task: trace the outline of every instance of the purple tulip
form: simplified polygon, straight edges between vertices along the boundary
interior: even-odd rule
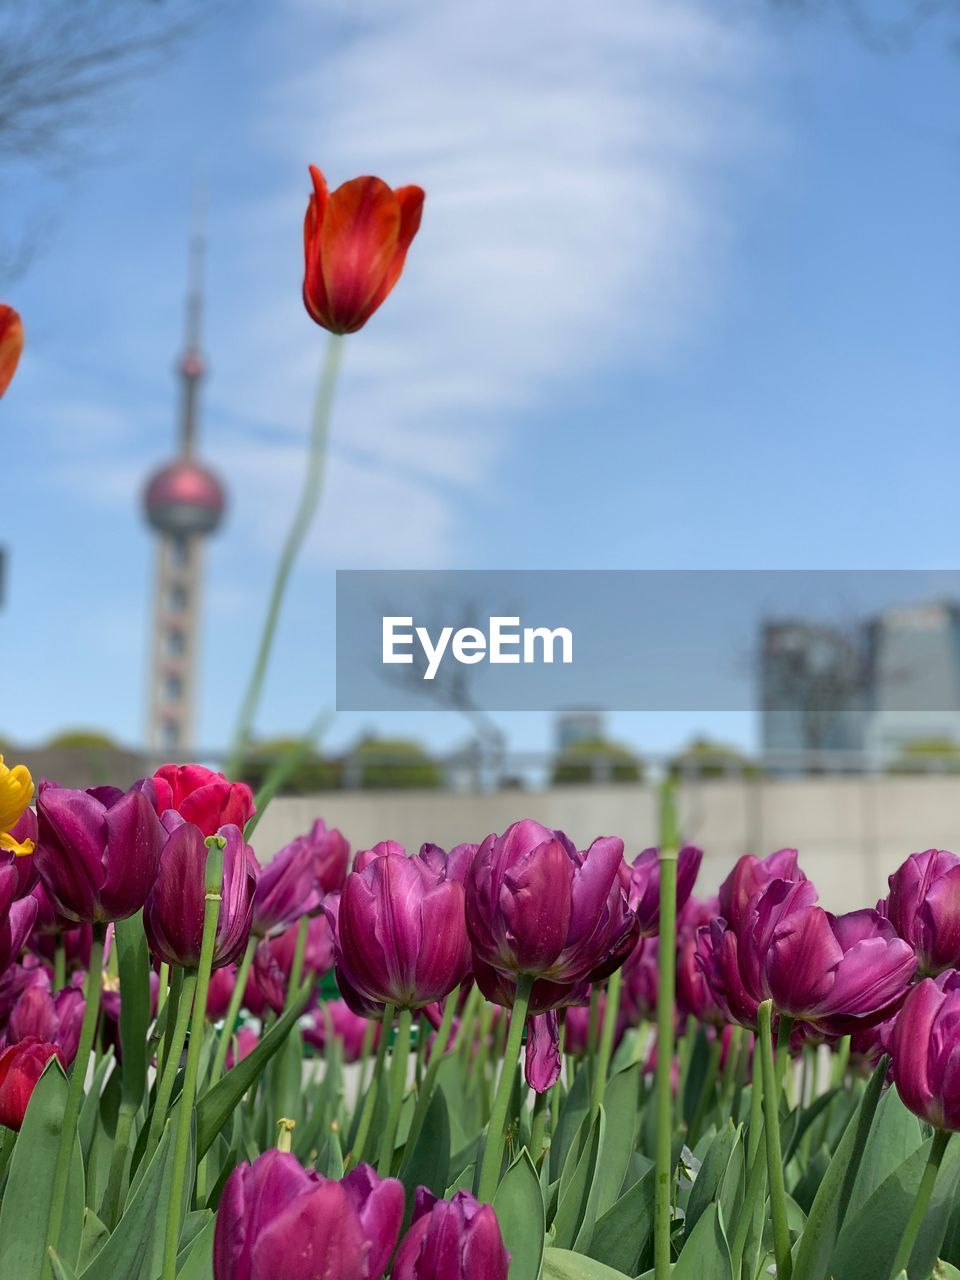
[[[205,871],[208,851],[202,831],[191,823],[185,822],[170,811],[163,820],[171,819],[172,830],[161,857],[156,883],[148,898],[144,913],[144,926],[152,953],[160,961],[188,968],[199,967],[205,903]],[[227,841],[223,850],[223,878],[213,960],[214,969],[229,964],[244,950],[250,931],[257,874],[256,862],[238,826],[227,825],[217,833]]]
[[[54,995],[42,985],[34,983],[25,990],[12,1009],[3,1039],[4,1046],[8,1046],[30,1037],[59,1045],[64,1063],[68,1066],[74,1059],[78,1048],[85,1004],[82,988],[76,986],[66,987]]]
[[[932,976],[960,964],[960,857],[945,850],[930,849],[924,852],[912,854],[889,879],[889,896],[878,905],[878,910],[889,919],[899,935],[913,947],[917,954],[920,974]]]
[[[228,1178],[219,1204],[214,1241],[214,1280],[362,1280],[381,1280],[394,1248],[404,1214],[404,1190],[399,1180],[378,1178],[369,1166],[360,1165],[339,1182],[325,1179],[313,1170],[306,1171],[292,1154],[270,1150],[251,1164],[240,1164]]]
[[[727,1020],[754,1031],[757,1027],[758,1008],[763,996],[759,975],[758,956],[748,935],[742,946],[735,930],[719,918],[697,930],[695,961],[703,974],[711,996]]]
[[[526,1018],[525,1078],[528,1085],[538,1093],[543,1093],[553,1086],[559,1078],[561,1069],[558,1016],[555,1010]]]
[[[530,995],[528,1013],[534,1015],[569,1006],[583,1003],[590,996],[590,984],[586,982],[569,984],[551,982],[545,979],[538,979],[533,984]],[[478,988],[489,1002],[510,1009],[514,1006],[516,995],[516,978],[500,972],[482,963],[474,961],[474,975]]]
[[[23,994],[34,985],[50,992],[51,982],[48,971],[37,958],[28,954],[24,958],[23,963],[12,963],[0,976],[0,1026],[6,1026],[13,1009]]]
[[[956,1049],[960,1041],[960,972],[950,971],[935,979],[924,979],[908,995],[894,1023],[890,1039],[893,1074],[897,1089],[905,1106],[938,1129],[954,1131],[960,1129],[960,1058]]]
[[[371,1022],[366,1018],[356,1015],[344,1000],[332,1000],[324,1002],[313,1011],[309,1019],[301,1027],[303,1039],[321,1051],[326,1051],[329,1033],[342,1044],[344,1062],[354,1063],[361,1059],[366,1038]],[[380,1028],[375,1024],[370,1048],[375,1048],[379,1040]]]
[[[439,1200],[424,1187],[417,1189],[413,1223],[401,1242],[391,1273],[391,1280],[507,1280],[510,1258],[504,1246],[497,1218],[491,1206],[479,1203],[469,1192],[459,1191],[449,1201]]]
[[[739,936],[748,918],[749,908],[771,881],[777,879],[792,882],[806,878],[798,866],[798,854],[796,849],[785,848],[761,858],[751,855],[741,856],[720,887],[717,913]]]
[[[659,981],[659,944],[656,938],[646,938],[639,941],[623,967],[623,982],[621,1000],[621,1009],[629,1024],[636,1025],[656,1017]]]
[[[143,906],[155,882],[165,833],[148,797],[136,789],[126,793],[110,786],[77,791],[42,780],[37,794],[38,840],[35,856],[38,872],[55,907],[69,920],[94,924],[128,918]]]
[[[324,894],[341,890],[346,875],[349,846],[339,831],[327,828],[323,820],[318,818],[309,832],[298,837],[278,852],[260,871],[255,900],[252,932],[260,938],[282,931],[297,921],[301,915],[316,913],[321,907]]]
[[[776,879],[763,891],[752,909],[756,916],[751,938],[759,961],[760,982],[765,996],[772,999],[776,1011],[807,1023],[824,1035],[845,1034],[888,1018],[901,1003],[917,968],[914,950],[897,935],[892,925],[873,910],[856,911],[837,917],[815,905],[817,893],[811,881],[788,882]]]
[[[275,938],[266,939],[259,944],[255,953],[253,971],[256,983],[268,1004],[275,1012],[280,1013],[284,1008],[298,940],[299,926],[294,924]],[[323,915],[308,920],[306,948],[304,952],[302,976],[326,974],[334,965],[334,946],[331,926]]]
[[[443,998],[467,977],[470,967],[470,954],[465,922],[463,885],[420,857],[408,857],[392,843],[358,856],[356,868],[348,877],[338,903],[324,904],[335,932],[338,985],[354,1011],[362,1014],[375,1005],[389,1003],[401,1008],[419,1008]]]
[[[637,914],[641,936],[648,937],[655,936],[659,928],[660,902],[660,883],[659,848],[653,847],[642,851],[629,868],[624,868],[628,886],[628,899],[631,907]],[[679,851],[677,870],[677,912],[681,912],[690,897],[698,874],[702,858],[702,850],[688,844]]]
[[[17,875],[17,885],[16,898],[22,898],[32,891],[38,880],[38,875],[35,858],[32,853],[18,854],[11,850],[0,848],[0,866],[8,866],[14,869]],[[37,817],[34,811],[28,807],[8,832],[15,844],[35,849],[37,841],[38,828]]]
[[[598,837],[586,852],[579,852],[563,833],[550,830],[530,819],[513,824],[501,837],[488,836],[476,854],[467,881],[466,912],[475,965],[479,962],[505,974],[534,976],[563,984],[602,980],[619,967],[630,953],[640,930],[624,889],[623,841],[613,837]]]
[[[442,866],[446,868],[446,876],[465,885],[473,861],[479,848],[477,844],[461,843],[447,852],[435,844],[426,843],[421,846],[420,857],[438,869]]]
[[[699,1022],[718,1027],[724,1026],[728,1020],[724,1011],[718,1003],[708,982],[703,969],[698,962],[698,939],[696,933],[687,933],[680,941],[677,958],[676,978],[678,1011],[683,1015],[691,1017]]]
[[[0,865],[0,973],[6,970],[20,955],[35,923],[37,911],[37,900],[31,895],[19,897],[20,877],[17,869],[10,864]]]

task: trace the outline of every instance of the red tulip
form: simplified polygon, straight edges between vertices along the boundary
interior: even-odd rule
[[[0,304],[0,398],[5,393],[15,373],[23,348],[23,329],[21,319],[17,311],[8,305]]]
[[[360,329],[388,296],[402,273],[406,254],[420,224],[425,193],[419,186],[406,186],[393,190],[379,178],[366,176],[350,180],[329,194],[323,172],[311,165],[310,172],[315,190],[310,198],[304,224],[305,269],[303,295],[306,308],[315,322],[334,333],[351,333]]]
[[[229,781],[223,774],[196,764],[181,765],[165,764],[151,778],[138,785],[149,795],[152,787],[156,810],[161,816],[168,810],[176,810],[188,822],[198,827],[205,837],[215,835],[222,826],[234,825],[242,829],[255,810],[252,792],[245,783]]]
[[[0,1055],[0,1125],[20,1131],[33,1090],[51,1057],[58,1056],[63,1064],[63,1056],[59,1046],[30,1037],[9,1048]]]

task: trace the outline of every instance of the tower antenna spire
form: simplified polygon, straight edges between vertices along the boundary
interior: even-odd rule
[[[180,428],[181,448],[185,457],[193,454],[196,441],[199,382],[207,371],[202,351],[202,326],[204,306],[204,282],[206,259],[206,210],[207,200],[205,183],[198,180],[194,188],[192,226],[189,249],[188,287],[186,311],[185,345],[180,364],[182,394]]]

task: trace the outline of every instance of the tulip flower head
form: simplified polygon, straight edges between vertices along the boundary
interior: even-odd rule
[[[369,1013],[371,1005],[390,1003],[400,1008],[419,1008],[442,999],[465,979],[470,969],[470,951],[465,922],[463,885],[421,857],[407,857],[400,847],[389,842],[357,857],[357,868],[348,876],[338,904],[326,907],[336,937],[336,962],[341,990],[356,1013]],[[353,995],[361,997],[359,1007]]]
[[[313,914],[320,909],[324,894],[341,890],[348,870],[349,845],[337,829],[328,829],[322,819],[317,819],[310,832],[298,837],[278,852],[260,871],[254,908],[253,933],[260,937],[283,931],[298,920],[301,915]]]
[[[0,399],[4,395],[14,375],[22,352],[24,339],[21,318],[14,308],[5,304],[0,304]]]
[[[54,907],[72,921],[96,924],[128,918],[141,908],[153,886],[166,834],[147,796],[135,788],[126,793],[110,786],[76,791],[41,779],[37,802],[38,824],[37,869]]]
[[[28,1105],[34,1089],[50,1059],[56,1056],[65,1066],[59,1046],[53,1043],[45,1043],[34,1038],[28,1038],[6,1049],[0,1056],[0,1125],[18,1132],[22,1126]]]
[[[659,848],[653,847],[642,851],[629,868],[623,867],[628,881],[628,900],[638,919],[641,935],[645,937],[656,936],[659,926],[660,904],[660,885]],[[688,845],[680,849],[677,861],[677,912],[681,912],[690,897],[696,881],[703,855],[701,849]]]
[[[293,1155],[271,1149],[251,1164],[240,1164],[228,1178],[219,1204],[214,1239],[214,1280],[282,1280],[380,1280],[390,1260],[404,1216],[404,1190],[397,1179],[380,1179],[369,1166],[360,1165],[338,1183],[303,1168]]]
[[[419,1187],[416,1194],[413,1222],[400,1244],[391,1274],[392,1280],[507,1280],[510,1257],[504,1246],[496,1214],[490,1205],[480,1203],[469,1192],[459,1191],[449,1201],[438,1199],[424,1187]]]
[[[924,852],[912,854],[889,879],[889,896],[878,905],[878,910],[889,919],[899,935],[916,950],[921,975],[934,976],[960,964],[960,857],[945,850],[930,849]]]
[[[616,837],[600,837],[583,853],[561,832],[549,830],[531,819],[513,824],[501,837],[490,835],[477,852],[468,875],[466,901],[467,925],[476,962],[508,975],[527,975],[566,985],[603,979],[620,966],[632,950],[640,931],[636,915],[630,908],[623,878],[623,842]]]
[[[299,925],[292,925],[279,936],[261,941],[254,955],[253,972],[256,984],[267,1003],[278,1014],[285,1006],[298,939]],[[334,962],[334,944],[331,926],[324,915],[310,918],[307,928],[307,938],[303,961],[303,976],[310,974],[320,976],[332,969]]]
[[[419,228],[425,194],[419,186],[406,186],[393,190],[379,178],[367,176],[355,178],[330,193],[322,171],[310,165],[313,192],[310,197],[304,223],[305,270],[303,288],[304,303],[311,319],[334,334],[351,333],[361,329],[390,293],[401,275],[408,249]]]
[[[34,783],[28,767],[21,764],[9,768],[0,753],[0,850],[20,856],[31,854],[34,850],[34,839],[20,837],[19,825],[26,815],[34,794]]]
[[[205,837],[215,835],[223,826],[234,825],[242,829],[256,810],[250,786],[242,782],[231,782],[223,774],[197,764],[178,765],[166,763],[141,785],[146,792],[153,795],[157,813],[161,816],[170,809],[175,810],[187,821],[199,828]]]
[[[82,989],[77,986],[68,986],[53,995],[44,984],[33,983],[23,992],[11,1011],[3,1041],[9,1046],[29,1039],[41,1042],[51,1042],[57,1044],[64,1065],[69,1065],[75,1057],[79,1044],[85,1001]]]
[[[720,887],[717,913],[734,932],[740,933],[747,919],[749,909],[760,894],[772,880],[778,879],[790,882],[807,879],[798,866],[798,853],[796,849],[784,848],[761,858],[753,855],[743,855],[737,862]]]
[[[355,1014],[344,1000],[326,1001],[312,1012],[309,1019],[302,1024],[301,1029],[305,1041],[322,1051],[327,1050],[330,1036],[342,1044],[344,1062],[352,1063],[360,1060],[371,1023],[368,1019]],[[380,1028],[374,1024],[374,1030],[370,1048],[375,1048],[379,1040]]]
[[[935,979],[926,978],[910,991],[894,1023],[889,1039],[894,1080],[903,1103],[919,1117],[939,1129],[954,1131],[960,1129],[960,1056],[956,1050],[960,1039],[960,972],[950,971]]]
[[[899,1007],[915,974],[916,957],[911,946],[898,937],[891,923],[872,910],[854,911],[838,917],[815,905],[817,894],[812,882],[773,880],[756,901],[751,941],[758,962],[760,982],[765,997],[772,999],[775,1011],[808,1023],[825,1036],[846,1034],[886,1019]]]

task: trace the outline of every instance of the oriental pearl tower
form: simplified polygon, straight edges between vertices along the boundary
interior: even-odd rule
[[[158,753],[181,756],[194,747],[194,711],[197,675],[198,637],[202,591],[202,542],[219,527],[225,507],[225,491],[219,479],[195,457],[198,422],[198,392],[205,370],[200,338],[202,316],[205,240],[201,231],[192,237],[184,351],[177,368],[181,387],[179,426],[179,456],[150,476],[143,496],[146,518],[156,533],[156,548],[148,702],[147,746]]]

